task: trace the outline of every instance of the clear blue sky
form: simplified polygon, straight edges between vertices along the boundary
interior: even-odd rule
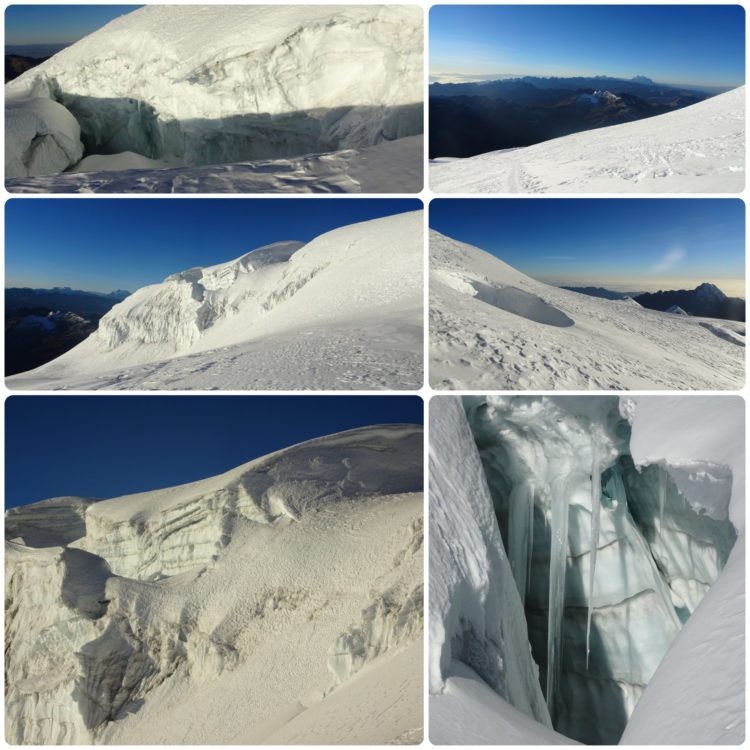
[[[698,85],[736,86],[744,83],[744,11],[740,5],[635,5],[545,6],[527,5],[447,6],[435,5],[430,10],[430,72],[432,77],[461,76],[490,77],[494,74],[560,76],[598,74],[625,77],[644,75],[663,83],[692,83]]]
[[[744,296],[744,206],[738,199],[437,199],[430,203],[430,226],[443,234],[486,250],[522,272],[548,283],[563,285],[599,285],[622,291],[650,291],[654,289],[693,287],[704,280],[715,283],[729,295]]]
[[[5,11],[5,45],[39,44],[48,43],[72,43],[103,26],[110,21],[119,16],[141,7],[140,5],[95,5],[9,5]]]
[[[13,396],[6,400],[6,508],[56,496],[75,495],[104,498],[176,485],[219,474],[265,454],[305,440],[356,427],[388,423],[423,424],[423,400],[413,396],[65,396]]]
[[[91,291],[134,290],[147,284],[159,282],[170,274],[197,266],[205,266],[231,260],[266,244],[288,240],[308,241],[324,232],[349,224],[422,208],[421,201],[414,199],[300,199],[296,198],[240,199],[117,199],[12,199],[6,203],[6,287],[23,286],[42,288],[64,286]]]

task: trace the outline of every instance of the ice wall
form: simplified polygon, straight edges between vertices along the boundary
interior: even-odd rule
[[[12,136],[6,139],[6,176],[53,174],[74,166],[84,155],[133,153],[175,166],[193,166],[292,156],[368,146],[422,132],[422,11],[417,7],[400,6],[148,6],[119,17],[8,85],[8,114]]]
[[[629,454],[630,424],[621,416],[618,398],[477,397],[464,400],[468,419],[478,448],[502,533],[515,567],[515,581],[522,587],[532,649],[542,670],[541,677],[555,729],[575,739],[592,744],[616,744],[639,698],[687,618],[724,565],[735,538],[731,524],[701,515],[681,494],[663,465],[636,468]]]
[[[550,719],[540,687],[537,668],[531,655],[523,609],[503,545],[479,457],[458,398],[441,397],[432,400],[430,412],[430,570],[429,669],[430,693],[439,694],[452,672],[452,663],[458,661],[468,665],[499,695],[522,712],[550,727]]]

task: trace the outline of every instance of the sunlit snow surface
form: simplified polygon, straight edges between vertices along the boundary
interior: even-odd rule
[[[88,161],[93,171],[65,173],[46,176],[22,177],[6,180],[6,188],[13,193],[305,193],[416,193],[423,188],[423,136],[406,137],[369,147],[280,159],[208,166],[151,169],[129,168],[130,161],[122,160],[108,171],[101,171],[100,162]],[[111,163],[116,157],[101,157]],[[91,161],[100,157],[88,157]]]
[[[430,187],[440,193],[740,193],[745,185],[745,86],[680,110],[642,120],[574,134],[524,148],[492,152],[464,159],[435,159],[430,166]]]
[[[416,211],[341,227],[307,242],[280,242],[213,267],[188,269],[139,290],[114,307],[101,320],[97,331],[76,347],[38,369],[5,379],[10,388],[51,389],[248,389],[260,390],[313,389],[418,389],[422,383],[422,296],[423,272],[422,211]]]
[[[430,231],[430,382],[435,389],[508,390],[667,389],[737,389],[744,383],[745,349],[745,323],[685,316],[646,309],[629,300],[606,300],[555,287],[528,277],[483,250]]]
[[[350,431],[306,442],[256,460],[218,476],[185,485],[97,502],[82,498],[60,498],[10,510],[6,516],[6,739],[13,744],[375,744],[420,742],[422,724],[422,454],[422,429],[416,426],[388,425]]]
[[[419,192],[424,162],[421,146],[388,148],[399,140],[423,133],[422,10],[414,6],[262,6],[152,6],[126,13],[6,85],[6,180],[13,191],[260,192]]]
[[[546,721],[528,707],[536,689],[523,677],[529,672],[517,659],[529,649],[519,592],[506,584],[520,560],[518,546],[529,533],[512,519],[528,512],[507,505],[529,495],[511,489],[533,482],[534,512],[533,554],[525,599],[530,638],[537,660],[554,659],[555,695],[550,706],[557,730],[595,744],[617,742],[627,721],[623,741],[635,744],[740,743],[744,733],[744,511],[744,415],[739,398],[610,398],[475,397],[466,399],[470,432],[459,399],[435,398],[431,410],[431,467],[430,644],[431,738],[436,743],[552,744],[566,739],[551,734]],[[546,589],[557,573],[548,563],[558,535],[567,532],[553,505],[565,507],[568,516],[565,566],[564,616],[555,591]],[[550,646],[559,616],[565,619],[562,653]],[[592,491],[591,468],[600,466],[602,494]],[[659,509],[660,472],[667,472],[663,514]],[[592,534],[592,514],[599,504],[599,529]],[[594,576],[590,544],[599,540]],[[505,530],[499,547],[498,518]],[[499,664],[496,673],[487,673],[487,664]],[[489,628],[501,627],[499,639]],[[514,716],[518,709],[530,718]]]

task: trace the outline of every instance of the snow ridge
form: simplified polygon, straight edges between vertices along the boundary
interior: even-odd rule
[[[378,368],[390,367],[388,382],[399,388],[401,382],[419,379],[421,343],[422,233],[420,212],[410,212],[334,229],[308,242],[277,242],[228,262],[205,268],[193,268],[169,276],[164,282],[141,288],[108,311],[94,334],[61,357],[33,371],[8,379],[9,385],[69,387],[86,382],[89,388],[128,384],[123,371],[136,376],[148,367],[162,368],[166,360],[174,359],[177,369],[189,360],[187,380],[179,379],[183,387],[196,387],[189,374],[203,368],[229,369],[213,386],[261,387],[265,358],[269,361],[267,378],[306,378],[303,387],[312,388],[326,350],[336,348],[340,375],[350,366],[358,369],[359,384],[379,377],[375,364],[355,360],[362,355],[386,360]],[[271,366],[286,346],[302,347],[318,339],[307,359],[298,352],[284,364]],[[253,364],[246,369],[231,362],[246,356]],[[161,384],[169,388],[169,377]]]
[[[744,323],[680,315],[643,308],[631,300],[615,301],[579,294],[532,279],[487,252],[432,231],[430,235],[430,381],[437,389],[634,389],[638,388],[733,389],[744,381]]]
[[[142,744],[150,740],[178,744],[186,731],[202,742],[255,744],[280,732],[318,732],[327,725],[330,741],[397,741],[402,735],[417,736],[421,729],[421,681],[418,667],[422,630],[422,430],[412,425],[383,425],[340,433],[293,446],[214,477],[178,487],[92,503],[75,498],[59,498],[10,512],[6,548],[6,738],[19,744]],[[85,506],[83,535],[69,543],[37,547],[39,530],[49,519],[51,535],[59,532],[62,507],[76,515]],[[335,707],[352,699],[359,728],[352,729]],[[383,693],[382,680],[392,680],[392,689]]]

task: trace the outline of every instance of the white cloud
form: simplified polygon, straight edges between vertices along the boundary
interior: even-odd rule
[[[660,261],[653,266],[652,271],[656,273],[663,273],[670,270],[680,263],[686,256],[685,250],[679,249],[674,249],[667,252]]]

